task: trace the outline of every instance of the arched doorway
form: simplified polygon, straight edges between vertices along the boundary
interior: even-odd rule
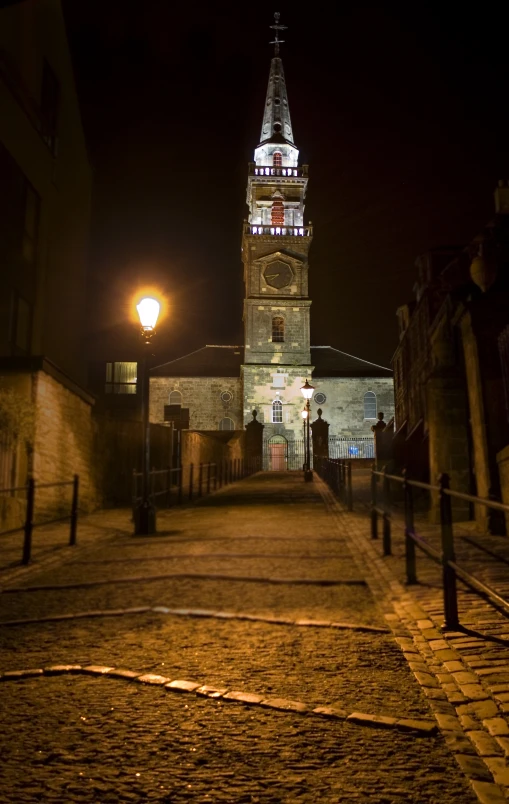
[[[288,444],[286,438],[280,435],[277,435],[270,438],[268,444],[269,450],[268,459],[269,457],[268,468],[271,471],[285,471],[287,468],[287,460]]]

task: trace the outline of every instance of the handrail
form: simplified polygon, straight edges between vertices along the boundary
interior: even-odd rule
[[[509,505],[485,498],[472,495],[447,488],[443,489],[445,495],[476,504],[480,504],[500,511],[509,512]],[[389,480],[398,482],[402,484],[406,483],[411,486],[437,492],[441,491],[441,486],[430,484],[419,481],[407,479],[399,475],[394,475],[380,471],[372,470],[372,474],[383,478],[385,477]]]
[[[22,528],[11,529],[3,533],[12,533],[20,530],[24,530],[24,536],[21,561],[22,565],[29,565],[31,558],[33,529],[39,525],[50,524],[70,518],[69,546],[74,546],[76,543],[78,512],[79,490],[79,475],[75,474],[71,481],[59,481],[48,483],[38,483],[33,477],[29,477],[26,485],[9,489],[0,489],[0,492],[26,491],[26,502],[25,521]],[[71,509],[69,514],[46,522],[34,523],[35,503],[36,490],[65,486],[73,486]]]
[[[402,476],[389,474],[386,466],[383,471],[372,469],[371,536],[373,540],[378,538],[378,517],[383,516],[383,556],[391,556],[391,533],[390,480],[403,485],[405,513],[405,552],[407,583],[412,584],[417,583],[415,555],[415,545],[443,567],[443,591],[445,624],[447,628],[457,628],[459,624],[457,600],[456,579],[460,579],[475,592],[486,597],[509,614],[509,602],[488,585],[457,564],[455,554],[452,508],[452,499],[459,499],[475,504],[480,504],[498,511],[509,512],[509,506],[495,501],[450,489],[448,474],[442,474],[439,479],[439,486],[409,479],[404,471]],[[412,487],[420,488],[438,493],[440,517],[441,552],[428,544],[415,533]],[[383,478],[382,489],[382,504],[377,503],[378,478]]]

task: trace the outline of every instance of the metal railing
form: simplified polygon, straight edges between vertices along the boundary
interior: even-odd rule
[[[374,436],[368,436],[350,437],[346,436],[329,436],[329,457],[335,459],[375,459],[375,454]]]
[[[242,479],[261,469],[261,459],[226,459],[219,462],[202,463],[163,469],[152,469],[149,473],[149,497],[155,507],[158,498],[162,499],[158,506],[170,507],[183,504],[185,500],[190,502],[225,486]],[[139,481],[142,476],[141,472],[133,470],[133,493],[132,497],[133,509],[142,499],[138,489]]]
[[[351,461],[344,461],[315,456],[313,459],[313,465],[315,470],[318,474],[327,484],[340,500],[343,501],[349,511],[353,511],[352,482],[352,468]]]
[[[26,508],[24,525],[20,528],[14,528],[7,531],[3,531],[0,535],[16,532],[22,530],[24,534],[21,564],[29,565],[31,559],[33,531],[35,527],[61,521],[70,518],[69,547],[77,544],[77,528],[79,493],[79,476],[75,473],[73,480],[48,483],[37,483],[33,477],[29,477],[26,485],[22,486],[0,489],[0,494],[13,494],[24,491],[26,495]],[[70,514],[39,522],[34,521],[36,497],[36,491],[43,489],[72,486],[72,498]]]
[[[445,627],[451,629],[459,628],[457,594],[457,577],[473,591],[489,600],[509,615],[509,601],[501,596],[491,587],[456,563],[452,508],[453,499],[484,506],[500,512],[509,513],[509,506],[492,500],[452,490],[448,474],[441,474],[436,485],[409,479],[404,471],[402,476],[389,474],[386,466],[382,472],[372,469],[371,482],[371,539],[378,539],[378,518],[382,517],[383,556],[392,556],[392,523],[391,482],[397,483],[402,487],[404,499],[404,521],[406,578],[408,584],[417,584],[416,547],[442,568],[442,580]],[[414,488],[438,494],[440,521],[440,551],[416,533],[414,518],[415,509],[414,500]],[[381,498],[378,494],[378,484],[381,480]]]
[[[313,233],[312,226],[308,225],[307,226],[279,225],[253,224],[247,222],[244,227],[244,233],[248,235],[263,235],[280,236],[303,237],[311,237]]]

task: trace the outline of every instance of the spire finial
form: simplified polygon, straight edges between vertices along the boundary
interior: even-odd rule
[[[279,25],[280,13],[275,11],[274,16],[275,23],[269,27],[275,31],[275,38],[269,43],[274,45],[274,55],[277,56],[279,55],[279,45],[285,41],[279,39],[279,32],[287,29],[287,26]]]

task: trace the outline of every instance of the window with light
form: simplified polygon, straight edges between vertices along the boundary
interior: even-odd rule
[[[225,430],[230,431],[235,429],[234,421],[229,417],[225,417],[220,421],[219,426],[219,430]]]
[[[112,362],[106,364],[106,379],[105,390],[106,394],[136,394],[137,390],[137,362]]]
[[[272,423],[283,423],[283,406],[281,400],[275,400],[272,405]]]

